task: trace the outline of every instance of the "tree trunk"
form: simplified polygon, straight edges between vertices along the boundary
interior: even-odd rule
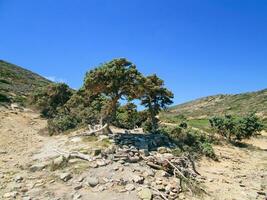
[[[154,111],[152,107],[151,103],[149,103],[149,110],[151,119],[152,133],[156,133],[157,127],[157,123]]]
[[[109,133],[112,133],[111,129],[110,128],[110,127],[112,120],[116,118],[117,104],[117,103],[120,98],[119,96],[115,96],[115,97],[111,99],[110,109],[111,111],[109,114],[107,122],[107,129]]]

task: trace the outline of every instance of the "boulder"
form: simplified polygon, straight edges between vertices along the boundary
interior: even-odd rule
[[[40,163],[32,165],[29,169],[31,172],[34,172],[43,170],[46,166],[46,165],[42,163]]]
[[[141,189],[138,193],[139,198],[143,200],[151,200],[152,198],[152,194],[151,190],[147,188],[142,188],[144,189]]]
[[[61,155],[62,156],[60,156],[56,158],[52,161],[52,167],[53,169],[57,169],[63,167],[67,164],[68,160],[69,159],[65,157]]]
[[[72,178],[72,175],[71,174],[67,172],[68,173],[64,173],[60,174],[60,179],[64,181],[65,182],[66,182]]]
[[[136,187],[132,184],[127,184],[125,188],[127,191],[133,191],[135,188]]]
[[[20,183],[23,179],[23,177],[19,175],[18,175],[14,178],[15,182],[16,182]]]
[[[142,177],[138,175],[134,174],[133,176],[132,174],[131,180],[136,183],[142,184],[144,181],[144,177]]]
[[[166,153],[170,153],[171,151],[169,148],[165,147],[158,147],[157,149],[158,153],[162,154]]]
[[[3,196],[3,198],[11,198],[15,199],[18,194],[19,193],[15,191],[13,192],[5,193]]]
[[[90,187],[94,187],[98,185],[99,183],[99,179],[96,177],[89,177],[87,180],[87,182]]]
[[[101,154],[102,150],[99,148],[94,148],[96,149],[92,149],[92,156],[97,156]]]

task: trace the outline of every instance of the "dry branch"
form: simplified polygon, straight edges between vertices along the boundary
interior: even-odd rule
[[[94,135],[94,134],[103,130],[107,128],[108,126],[108,124],[103,125],[105,126],[99,125],[95,126],[95,128],[92,128],[92,126],[89,126],[89,131],[83,133],[78,135],[72,136],[72,138],[75,137],[90,136]]]
[[[93,161],[92,157],[88,155],[80,153],[81,152],[67,152],[56,150],[55,150],[58,154],[62,155],[67,158],[71,159],[76,158],[88,161],[91,162],[89,161]]]

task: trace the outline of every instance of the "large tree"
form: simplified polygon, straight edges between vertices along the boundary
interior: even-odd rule
[[[173,93],[167,89],[164,85],[164,81],[158,77],[154,74],[154,75],[143,77],[142,82],[140,86],[140,90],[142,94],[140,97],[141,103],[141,105],[145,106],[148,110],[150,114],[149,125],[150,123],[151,129],[153,133],[157,131],[158,127],[158,121],[156,117],[162,109],[165,109],[167,105],[169,105],[173,103],[172,99],[173,97]]]
[[[139,83],[139,80],[141,76],[134,64],[124,58],[119,58],[103,64],[96,68],[87,72],[84,82],[84,88],[89,91],[94,95],[103,95],[108,98],[109,102],[109,106],[106,110],[106,118],[108,115],[108,123],[115,117],[117,105],[120,99],[130,99],[137,98],[138,94],[136,89]]]

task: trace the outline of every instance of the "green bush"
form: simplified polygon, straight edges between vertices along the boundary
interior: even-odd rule
[[[75,117],[67,115],[59,115],[52,119],[49,119],[48,122],[48,130],[50,134],[51,135],[60,133],[70,129],[72,129],[76,127],[78,123],[78,121]]]
[[[9,103],[11,101],[9,97],[6,95],[2,93],[0,93],[0,102]]]
[[[263,124],[259,121],[259,117],[258,119],[255,114],[250,114],[238,120],[237,124],[236,125],[236,139],[240,141],[240,140],[254,136],[254,135],[262,130],[263,130]]]
[[[201,144],[202,146],[201,145],[202,152],[205,156],[216,159],[216,156],[211,143],[210,143],[206,141],[207,142],[205,142]]]
[[[64,104],[69,100],[72,95],[72,91],[71,90],[66,84],[62,83],[54,83],[45,87],[39,88],[30,96],[30,103],[40,109],[43,116],[47,118],[52,118],[56,116],[58,112],[58,110],[63,108]]]
[[[248,116],[235,118],[229,115],[227,115],[224,117],[214,117],[210,119],[210,124],[213,129],[216,132],[225,137],[230,141],[234,140],[238,140],[240,141],[243,139],[252,137],[263,129],[263,125],[260,121],[258,117],[253,113],[254,114],[250,114],[246,115]]]
[[[189,152],[198,155],[204,155],[211,158],[217,160],[216,156],[212,147],[212,142],[213,142],[211,138],[203,133],[190,129],[185,129],[178,126],[176,127],[163,127],[160,132],[168,136],[178,147],[179,148],[174,150],[175,152],[173,153],[182,152]]]
[[[138,116],[137,107],[135,104],[131,103],[127,103],[127,104],[118,108],[116,113],[116,117],[112,123],[114,125],[118,127],[127,129],[131,129],[135,128],[136,125],[138,121]]]

